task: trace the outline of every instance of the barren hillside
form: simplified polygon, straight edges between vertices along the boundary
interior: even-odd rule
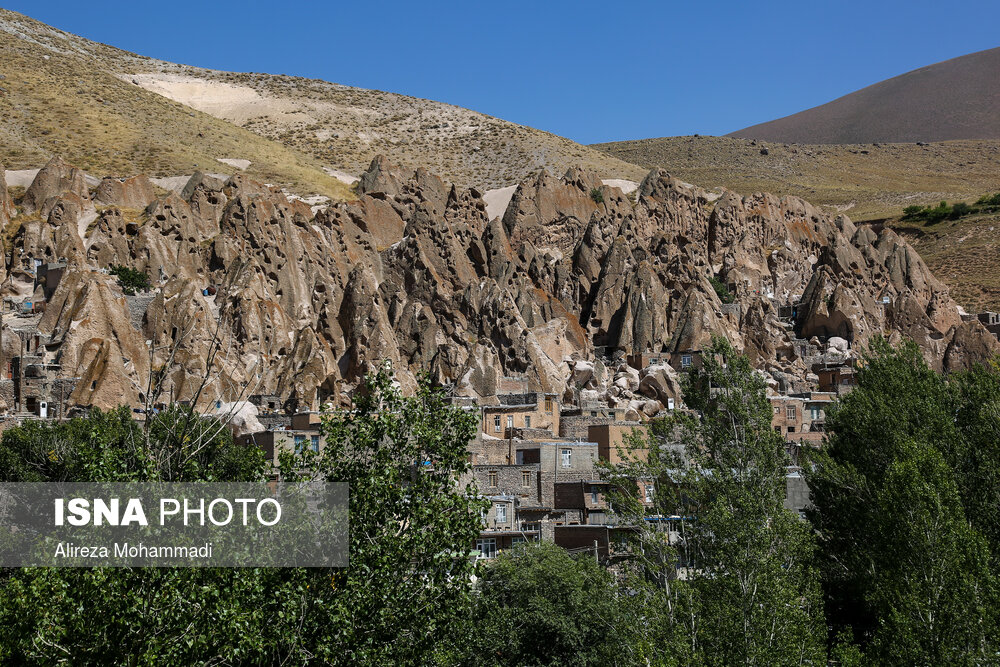
[[[708,187],[723,187],[739,192],[767,191],[804,197],[832,212],[847,212],[855,221],[896,216],[906,205],[979,198],[984,193],[1000,190],[1000,141],[962,141],[935,143],[926,145],[906,144],[807,145],[774,143],[727,137],[694,136],[690,137],[670,137],[598,144],[594,147],[627,161],[647,167],[662,166],[679,178]]]
[[[872,85],[822,105],[782,118],[733,132],[730,136],[773,141],[824,144],[1000,139],[1000,46],[926,66]]]
[[[13,12],[0,9],[0,39],[8,91],[0,100],[5,116],[19,119],[0,138],[13,153],[8,162],[37,167],[56,152],[94,171],[191,171],[195,162],[203,169],[218,158],[251,161],[250,172],[276,182],[293,184],[313,181],[318,192],[337,187],[328,174],[349,182],[366,169],[374,156],[383,152],[402,165],[427,167],[458,184],[488,189],[512,185],[542,167],[561,175],[572,165],[581,165],[606,177],[639,180],[646,171],[607,154],[554,135],[439,102],[290,76],[214,71],[149,59],[71,35]],[[325,170],[326,188],[320,188],[319,169]]]

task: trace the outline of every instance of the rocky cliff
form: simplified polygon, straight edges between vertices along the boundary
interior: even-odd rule
[[[567,401],[599,400],[638,413],[653,414],[677,394],[676,372],[664,362],[670,354],[696,353],[718,333],[746,352],[778,389],[808,389],[813,356],[850,354],[875,334],[914,338],[937,369],[957,369],[998,350],[998,341],[977,322],[963,322],[956,304],[913,249],[892,231],[853,224],[846,216],[830,217],[800,198],[708,193],[657,169],[650,172],[632,199],[578,168],[560,178],[541,172],[520,182],[503,217],[489,219],[480,191],[452,186],[427,171],[405,172],[378,156],[360,180],[357,199],[317,211],[241,174],[224,181],[196,173],[181,194],[156,195],[146,177],[106,178],[91,193],[80,170],[53,158],[20,200],[10,270],[2,276],[5,296],[39,295],[36,261],[67,263],[38,326],[49,358],[65,377],[79,378],[71,402],[84,406],[143,402],[153,390],[159,400],[198,398],[202,402],[273,393],[300,407],[342,401],[371,367],[389,361],[405,390],[421,370],[463,395],[488,398],[502,392],[503,378],[522,375],[533,389],[559,394]],[[147,273],[154,287],[148,295],[126,296],[107,268],[119,264]],[[13,213],[5,189],[0,189],[0,219]]]

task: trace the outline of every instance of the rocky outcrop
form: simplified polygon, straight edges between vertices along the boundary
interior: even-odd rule
[[[9,195],[4,175],[5,171],[3,164],[0,164],[0,228],[5,228],[10,219],[15,216],[16,211],[12,201]]]
[[[958,324],[950,335],[948,345],[944,353],[942,365],[944,370],[951,371],[969,368],[972,364],[992,358],[1000,353],[1000,343],[995,336],[990,335],[979,321],[974,320]]]
[[[95,202],[103,205],[137,209],[144,209],[155,200],[155,191],[151,182],[144,173],[130,178],[106,177],[98,185],[94,198]]]
[[[80,233],[79,224],[88,203],[73,192],[66,192],[59,195],[50,197],[46,203],[47,214],[41,219],[35,219],[23,224],[15,242],[26,256],[48,262],[64,259],[76,264],[82,264],[84,260],[84,246]]]
[[[404,171],[391,164],[384,155],[377,155],[372,161],[367,171],[361,175],[357,188],[358,194],[370,194],[377,193],[393,198],[402,192],[402,185],[408,179]]]
[[[76,196],[81,201],[89,201],[89,192],[83,171],[65,162],[56,155],[38,172],[33,181],[26,191],[22,201],[22,205],[27,213],[41,211],[42,217],[47,217],[48,211],[45,204],[51,199],[56,198],[68,193]]]
[[[44,198],[47,214],[24,225],[15,243],[22,258],[65,258],[71,263],[42,320],[67,373],[82,379],[73,400],[106,407],[144,395],[152,369],[162,381],[160,400],[188,399],[200,390],[203,401],[232,401],[247,393],[280,394],[290,407],[344,401],[368,371],[390,362],[403,389],[412,389],[420,370],[464,395],[487,399],[502,391],[504,377],[523,377],[529,387],[575,400],[599,400],[645,419],[681,396],[677,374],[664,358],[697,353],[719,334],[747,353],[775,389],[807,390],[815,358],[844,359],[876,334],[913,338],[936,368],[957,369],[993,353],[998,343],[978,323],[962,323],[956,305],[912,248],[891,231],[855,225],[843,215],[833,219],[801,199],[723,192],[719,197],[653,169],[633,200],[587,173],[572,168],[561,179],[542,172],[519,184],[502,219],[489,220],[480,192],[448,185],[424,169],[406,172],[379,156],[359,181],[359,200],[333,204],[319,212],[239,173],[225,182],[196,173],[180,194],[157,197],[138,213],[146,193],[143,179],[106,179],[98,189],[101,212],[91,212],[80,172],[54,159],[33,183],[35,203]],[[115,263],[146,272],[154,286],[133,322],[115,280],[100,272]],[[626,362],[646,354],[659,359],[644,369]]]
[[[68,273],[61,281],[38,326],[39,332],[48,335],[52,347],[58,346],[58,360],[65,376],[80,378],[70,400],[73,405],[111,407],[124,403],[138,405],[149,378],[149,357],[142,335],[131,324],[127,305],[117,286],[110,277],[100,273],[82,270]]]

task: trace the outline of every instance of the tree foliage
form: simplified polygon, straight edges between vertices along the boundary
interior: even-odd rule
[[[495,562],[482,569],[476,608],[476,631],[468,651],[470,657],[479,656],[485,663],[499,665],[598,665],[635,664],[629,660],[639,627],[632,613],[625,590],[618,587],[612,575],[589,555],[571,556],[563,549],[550,544],[533,544],[503,553]]]
[[[946,201],[942,201],[936,206],[909,205],[903,209],[903,220],[922,220],[927,224],[936,224],[946,219],[955,220],[972,215],[997,212],[1000,208],[1000,193],[990,195],[984,195],[971,205],[965,202],[956,202],[950,205]]]
[[[734,302],[735,297],[724,283],[717,276],[709,276],[709,281],[718,297],[723,304],[730,304]]]
[[[472,563],[469,548],[480,531],[482,502],[474,488],[461,484],[478,415],[453,407],[423,378],[413,397],[403,397],[386,370],[369,378],[351,409],[323,417],[324,450],[282,454],[280,477],[286,481],[325,480],[350,483],[350,566],[342,569],[24,568],[0,572],[0,661],[11,664],[207,664],[798,665],[811,664],[973,665],[997,663],[1000,500],[1000,372],[995,364],[945,376],[930,369],[912,342],[895,348],[877,339],[863,359],[856,388],[826,413],[827,441],[805,468],[814,506],[806,523],[784,507],[786,459],[783,436],[774,432],[764,378],[725,341],[716,340],[682,382],[686,409],[656,423],[647,438],[634,434],[622,449],[627,462],[603,469],[616,490],[611,500],[620,529],[614,569],[546,544],[510,550],[489,565]],[[30,422],[4,431],[0,440],[0,481],[262,481],[270,474],[261,451],[236,445],[224,424],[176,406],[137,423],[125,408],[60,423]],[[644,486],[653,487],[652,503],[644,503]]]
[[[141,271],[120,265],[112,265],[109,270],[109,273],[116,276],[121,287],[124,293],[128,295],[133,295],[138,291],[147,291],[150,287],[150,283],[148,275]]]
[[[907,343],[896,349],[878,339],[865,357],[856,388],[828,413],[826,424],[831,434],[825,449],[815,454],[808,479],[816,508],[810,516],[821,537],[822,564],[829,622],[837,632],[849,632],[870,661],[885,664],[983,664],[996,657],[996,577],[990,562],[991,547],[995,549],[996,517],[976,515],[996,505],[998,498],[994,467],[997,455],[997,377],[984,369],[948,378],[928,368],[915,344]]]
[[[467,465],[465,451],[475,427],[475,416],[445,405],[441,394],[424,382],[414,398],[402,398],[385,371],[370,379],[353,412],[328,417],[322,426],[329,446],[320,456],[307,452],[296,461],[286,460],[285,478],[349,482],[351,519],[350,566],[342,569],[264,568],[228,569],[200,568],[21,568],[0,574],[0,661],[9,664],[124,664],[149,665],[232,664],[424,664],[433,659],[447,660],[469,618],[472,564],[468,553],[478,529],[478,499],[455,481]],[[172,411],[156,416],[147,439],[125,409],[53,425],[31,422],[4,432],[0,457],[0,481],[74,481],[163,480],[264,481],[265,469],[260,451],[236,446],[226,430],[203,418],[189,420]]]
[[[704,366],[689,373],[684,383],[684,401],[693,412],[677,414],[659,424],[646,458],[620,471],[619,487],[629,489],[628,479],[656,480],[653,518],[673,517],[683,532],[671,547],[659,521],[646,522],[640,515],[626,518],[628,524],[653,527],[641,531],[638,551],[645,580],[655,583],[660,644],[682,653],[659,657],[684,663],[766,665],[818,663],[825,659],[825,634],[818,574],[814,566],[814,545],[808,526],[784,507],[786,453],[783,439],[771,429],[771,406],[766,397],[764,379],[725,340],[717,340],[703,353]],[[670,443],[684,444],[683,460],[674,451],[666,451]],[[684,567],[685,579],[677,579],[677,565]],[[629,503],[620,501],[616,506],[628,513]]]

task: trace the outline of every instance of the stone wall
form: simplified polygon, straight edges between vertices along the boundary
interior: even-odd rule
[[[128,308],[130,321],[133,327],[141,331],[143,330],[143,321],[149,305],[155,298],[158,293],[150,291],[134,295],[126,295],[125,297]]]

